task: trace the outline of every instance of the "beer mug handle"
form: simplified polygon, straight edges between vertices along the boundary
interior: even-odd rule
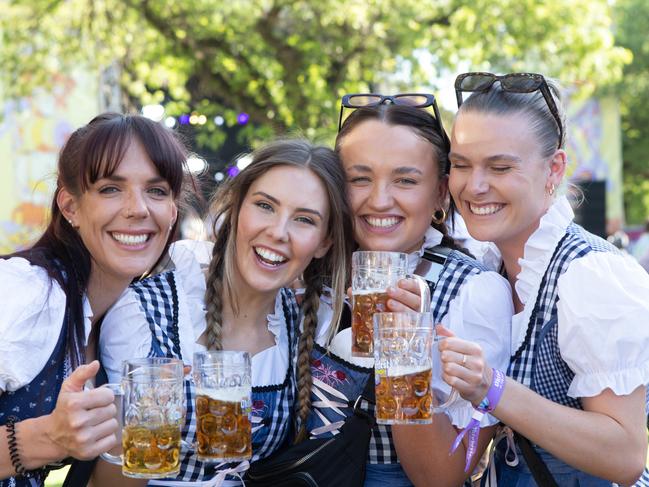
[[[122,416],[121,412],[122,406],[122,399],[124,395],[124,390],[120,384],[112,383],[108,383],[101,386],[102,387],[106,387],[112,390],[115,396],[117,411],[117,418],[119,425],[118,439],[120,444],[119,446],[121,450],[121,435],[123,426],[122,423]],[[100,453],[100,457],[106,462],[117,465],[122,465],[122,455],[113,455],[108,452]]]
[[[431,301],[431,296],[430,289],[426,280],[422,277],[414,274],[409,274],[407,278],[416,280],[418,284],[419,290],[419,294],[421,298],[419,310],[417,310],[421,313],[425,313],[430,311]]]
[[[443,413],[452,404],[459,398],[459,394],[455,388],[451,387],[450,393],[446,401],[439,405],[433,407],[433,413]],[[441,341],[447,338],[446,336],[441,336],[435,333],[434,338],[434,343],[438,346]]]
[[[121,436],[123,428],[122,416],[121,412],[122,406],[122,399],[124,394],[124,390],[120,384],[108,383],[101,386],[102,387],[106,387],[112,390],[116,399],[117,412],[117,417],[119,425],[119,430],[118,439],[121,447]],[[100,457],[107,462],[116,465],[122,465],[123,461],[122,454],[118,455],[114,455],[108,452],[100,453]],[[181,452],[194,451],[196,446],[183,439],[181,442]]]

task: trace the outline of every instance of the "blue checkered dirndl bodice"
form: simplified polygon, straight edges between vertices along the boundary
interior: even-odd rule
[[[508,375],[547,399],[562,405],[582,410],[581,400],[568,396],[567,391],[575,375],[561,356],[558,341],[558,279],[566,271],[573,260],[581,258],[592,252],[620,252],[616,248],[604,240],[588,232],[572,222],[556,248],[543,277],[523,342],[512,357],[508,371]],[[579,471],[566,464],[538,446],[534,446],[559,485],[577,485],[587,487],[612,486],[611,482]],[[504,460],[505,443],[503,440],[496,455],[499,486],[537,486],[530,475],[522,454],[518,451],[519,465],[515,467],[507,466]],[[645,477],[649,480],[649,473],[645,472]]]
[[[281,289],[281,296],[288,336],[289,350],[289,363],[283,383],[275,385],[252,387],[252,415],[260,417],[259,421],[253,422],[252,445],[253,454],[251,462],[266,457],[286,443],[292,430],[294,415],[292,408],[295,401],[297,386],[293,370],[297,345],[297,333],[299,322],[299,308],[293,292],[287,289]],[[181,353],[178,323],[178,296],[174,271],[169,271],[140,281],[131,286],[135,293],[149,325],[153,337],[149,356],[157,356],[183,358]],[[194,482],[209,479],[214,473],[211,467],[205,465],[197,459],[191,450],[182,454],[180,475],[172,481]],[[189,379],[185,379],[185,389],[187,413],[182,435],[184,440],[191,444],[196,442],[195,392],[193,382]],[[164,479],[151,482],[157,485],[164,485]]]

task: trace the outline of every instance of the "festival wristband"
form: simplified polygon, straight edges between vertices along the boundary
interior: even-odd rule
[[[496,369],[492,369],[492,382],[485,397],[476,408],[477,409],[482,412],[492,412],[497,406],[500,400],[504,390],[505,378],[505,374],[501,371]]]
[[[476,452],[481,421],[485,413],[493,411],[499,402],[504,390],[505,380],[505,376],[503,372],[496,369],[492,369],[492,382],[485,397],[474,410],[472,417],[469,423],[457,436],[453,443],[449,454],[454,453],[458,447],[464,436],[468,433],[469,442],[466,454],[465,467],[465,472],[468,472],[472,459]]]

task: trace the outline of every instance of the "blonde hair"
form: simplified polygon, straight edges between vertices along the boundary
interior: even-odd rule
[[[561,127],[557,127],[558,122],[553,115],[543,95],[539,90],[528,93],[519,93],[503,90],[499,82],[495,82],[488,90],[472,93],[459,108],[456,117],[465,112],[475,112],[490,113],[501,115],[520,113],[527,116],[533,131],[536,135],[541,147],[540,153],[544,157],[550,157],[557,148],[564,148],[566,136],[566,117],[561,97],[560,86],[557,81],[545,78],[550,93],[555,103]],[[559,141],[560,133],[564,135]]]

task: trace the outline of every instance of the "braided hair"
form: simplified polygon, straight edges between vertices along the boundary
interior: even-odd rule
[[[241,206],[253,182],[275,167],[288,166],[310,169],[323,184],[328,199],[329,215],[327,226],[327,238],[332,242],[324,257],[312,259],[302,273],[306,291],[300,308],[303,319],[303,330],[299,337],[297,366],[298,386],[298,422],[296,442],[306,438],[305,422],[311,407],[310,395],[312,382],[310,364],[310,356],[314,341],[320,297],[326,287],[331,288],[332,296],[344,296],[347,283],[347,271],[350,266],[351,247],[353,240],[351,216],[345,192],[340,190],[345,186],[344,170],[335,152],[325,147],[315,146],[304,140],[280,140],[266,145],[253,153],[252,162],[234,178],[225,183],[215,197],[212,207],[215,241],[212,258],[207,274],[206,305],[207,341],[208,349],[220,349],[222,345],[222,318],[224,297],[231,304],[235,314],[239,313],[239,305],[232,287],[235,269],[236,237]],[[330,338],[335,335],[344,304],[343,299],[333,299],[333,317],[329,334]],[[288,281],[285,286],[293,284]]]

